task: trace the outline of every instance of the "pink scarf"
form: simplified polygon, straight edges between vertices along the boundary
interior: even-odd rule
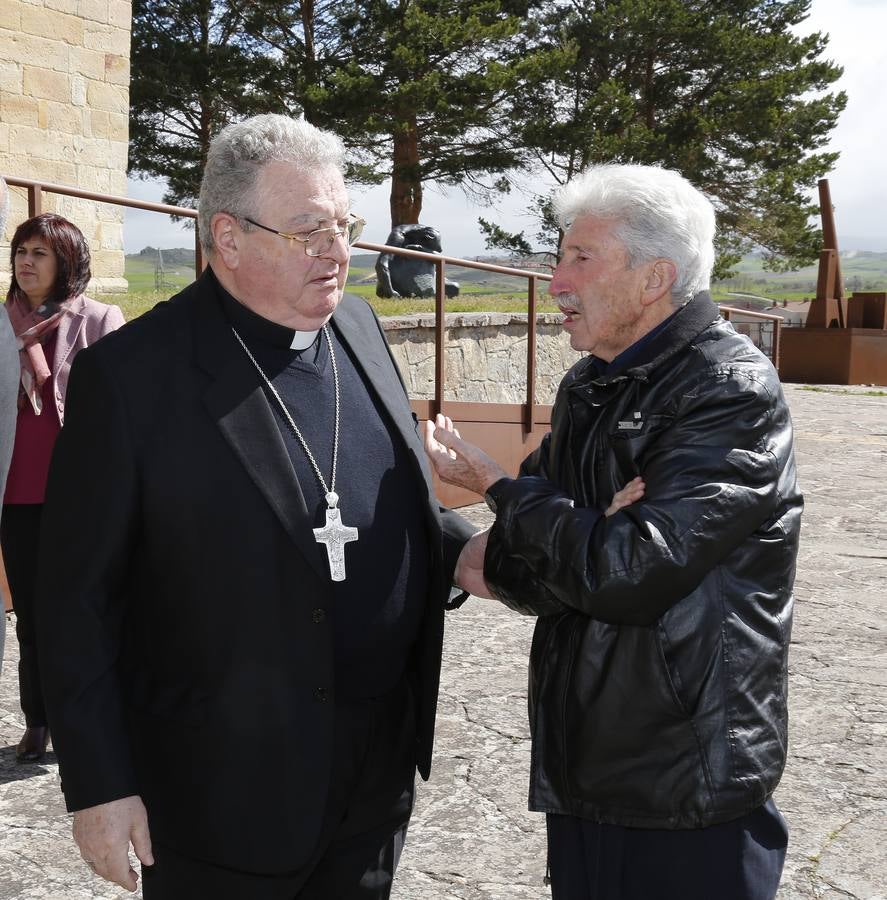
[[[36,416],[42,413],[42,389],[45,382],[52,374],[44,353],[42,343],[58,328],[62,316],[68,312],[67,303],[61,304],[48,301],[33,311],[26,299],[14,298],[6,301],[6,307],[17,341],[20,353],[21,381],[18,402],[20,410],[29,400]]]

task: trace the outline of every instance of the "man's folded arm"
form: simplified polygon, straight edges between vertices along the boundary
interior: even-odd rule
[[[485,578],[498,597],[523,605],[522,612],[552,613],[552,598],[564,606],[613,624],[650,625],[669,608],[694,590],[719,562],[775,513],[779,502],[778,477],[790,458],[791,427],[787,411],[759,381],[734,374],[697,398],[687,400],[679,416],[649,445],[641,460],[642,471],[623,473],[627,479],[642,474],[647,485],[644,499],[607,518],[599,509],[577,508],[570,497],[544,477],[528,477],[496,484],[498,512],[488,545]]]

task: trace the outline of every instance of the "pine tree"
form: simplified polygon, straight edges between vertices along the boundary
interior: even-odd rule
[[[512,167],[521,157],[513,142],[505,101],[508,91],[515,83],[513,53],[515,36],[521,32],[528,3],[492,0],[370,0],[354,4],[322,3],[288,3],[267,5],[259,18],[266,24],[258,30],[281,57],[282,70],[293,74],[288,83],[290,104],[303,107],[307,119],[340,134],[354,154],[352,177],[359,181],[376,182],[391,178],[391,225],[418,222],[422,207],[423,185],[430,179],[442,185],[455,185],[482,197],[494,190],[497,175]]]
[[[801,37],[795,30],[808,16],[810,0],[579,0],[559,3],[533,19],[525,37],[522,100],[510,110],[522,127],[521,142],[532,155],[532,165],[561,185],[591,163],[616,161],[658,164],[677,169],[712,198],[718,210],[721,272],[752,245],[766,250],[770,267],[794,267],[816,257],[821,236],[807,221],[818,209],[807,197],[817,180],[833,166],[838,154],[821,152],[847,100],[843,93],[823,93],[840,77],[842,69],[822,58],[828,38],[820,32]],[[501,237],[498,246],[508,246],[508,236]]]
[[[200,179],[210,140],[218,130],[232,120],[268,109],[274,103],[272,65],[266,55],[245,31],[241,5],[235,2],[211,0],[135,0],[133,7],[131,68],[129,169],[132,174],[169,179],[163,202],[188,206],[196,205]]]

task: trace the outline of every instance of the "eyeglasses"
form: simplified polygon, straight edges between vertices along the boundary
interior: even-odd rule
[[[248,217],[243,217],[245,221],[259,228],[289,240],[291,247],[294,240],[303,244],[307,255],[311,257],[321,256],[329,250],[337,237],[344,236],[349,246],[354,244],[359,238],[366,223],[364,219],[351,213],[342,229],[336,226],[314,230],[304,236],[280,231],[261,224]]]

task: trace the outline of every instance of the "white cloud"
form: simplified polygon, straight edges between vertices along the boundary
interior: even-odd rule
[[[882,0],[814,0],[809,18],[804,24],[801,32],[824,31],[830,36],[825,56],[844,67],[844,73],[836,86],[848,94],[848,103],[832,134],[828,149],[842,154],[828,178],[839,243],[843,236],[855,244],[864,239],[868,249],[887,250],[887,167],[884,162],[887,139],[887,105],[882,81],[887,60],[884,48],[884,36],[887,31],[887,3]]]
[[[124,240],[126,253],[135,253],[147,246],[159,247],[163,249],[181,247],[191,247],[194,243],[194,231],[186,228],[184,223],[176,223],[164,214],[128,208],[125,213]],[[162,180],[143,180],[128,179],[128,196],[132,199],[137,199],[152,202],[162,202],[165,185]]]

